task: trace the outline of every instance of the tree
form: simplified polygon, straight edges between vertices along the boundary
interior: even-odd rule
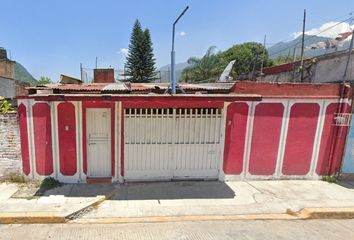
[[[132,82],[151,82],[154,78],[156,69],[155,66],[155,61],[153,51],[152,43],[149,29],[142,30],[140,22],[136,20],[133,27],[131,38],[129,46],[129,50],[126,63],[127,75],[129,76],[128,80]]]
[[[264,50],[264,67],[272,66],[273,62],[269,57],[266,49],[259,43],[251,42],[236,45],[224,51],[215,54],[214,51],[215,47],[210,47],[202,58],[190,57],[187,62],[191,65],[182,71],[182,80],[187,82],[212,81],[216,81],[231,60],[236,60],[230,75],[235,78],[239,75],[255,72],[260,70]]]
[[[267,50],[263,46],[262,44],[254,42],[246,42],[246,43],[235,45],[225,51],[220,53],[219,58],[220,56],[220,67],[225,67],[230,61],[235,60],[236,61],[233,67],[234,74],[238,75],[242,74],[246,74],[250,73],[254,71],[259,71],[261,68],[261,64],[264,50],[264,67],[271,66],[273,61],[269,58]]]
[[[187,62],[190,66],[186,67],[182,72],[182,80],[186,82],[196,82],[205,80],[210,81],[215,81],[220,73],[221,73],[220,69],[218,68],[219,60],[218,55],[214,53],[215,47],[216,46],[211,46],[213,47],[209,47],[205,54],[202,58],[192,57],[189,58]]]
[[[37,85],[50,84],[52,83],[51,79],[48,77],[41,76],[39,80]]]

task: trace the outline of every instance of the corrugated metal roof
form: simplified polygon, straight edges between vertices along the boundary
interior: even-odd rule
[[[118,83],[113,83],[109,84],[102,88],[102,91],[129,91],[129,89],[125,84],[121,82],[116,82]]]
[[[130,91],[132,93],[143,93],[141,92],[150,93],[148,92],[163,93],[169,87],[169,83],[126,83],[119,82],[115,83],[99,83],[77,84],[52,84],[40,86],[32,87],[27,89],[44,90],[49,89],[61,91],[68,93],[68,91],[77,92],[94,92],[92,91],[108,92],[112,93],[117,92],[117,93]],[[186,91],[203,91],[213,93],[228,93],[234,85],[236,83],[230,82],[226,83],[205,83],[199,84],[185,83],[181,83],[180,87]]]
[[[91,83],[87,84],[50,84],[43,86],[39,86],[27,88],[30,89],[46,89],[61,90],[66,91],[64,90],[75,91],[99,91],[103,89],[107,84],[108,83]]]

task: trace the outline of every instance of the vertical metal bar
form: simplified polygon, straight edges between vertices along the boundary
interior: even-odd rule
[[[154,151],[156,143],[156,139],[154,145],[154,140],[156,135],[156,131],[154,131],[154,127],[153,126],[154,122],[154,118],[153,115],[154,109],[151,108],[150,111],[150,145],[149,144],[150,152],[150,165],[149,169],[155,169],[156,165],[156,157],[152,156],[157,152]]]
[[[193,150],[193,158],[191,160],[192,164],[190,166],[192,165],[194,169],[195,168],[196,168],[198,160],[197,162],[196,159],[198,159],[198,155],[196,150],[197,142],[197,135],[196,128],[197,130],[198,113],[198,109],[196,108],[193,110],[195,111],[194,115],[195,119],[194,119],[193,136],[193,145],[191,145],[191,146]]]
[[[304,66],[303,67],[304,63],[303,65],[304,59],[304,51],[305,31],[306,15],[306,9],[304,9],[303,22],[302,40],[301,53],[301,77],[300,82],[304,81],[303,80]]]

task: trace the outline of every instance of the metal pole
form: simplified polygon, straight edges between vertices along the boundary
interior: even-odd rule
[[[82,70],[82,63],[80,63],[80,77],[81,81],[83,81]]]
[[[304,52],[304,43],[305,31],[306,15],[306,9],[304,9],[303,24],[302,39],[301,56],[301,78],[300,80],[302,83],[303,79],[303,75],[304,71],[303,66],[304,68],[303,64]]]
[[[347,71],[351,56],[353,45],[354,33],[354,29],[352,32],[352,35],[350,44],[349,49],[348,56],[345,69],[343,76],[343,84],[345,84],[346,80]]]
[[[266,46],[266,35],[264,35],[263,50],[262,58],[261,67],[261,76],[263,73],[264,61]]]
[[[177,84],[175,77],[175,54],[174,47],[175,29],[175,25],[188,9],[189,8],[188,5],[175,21],[173,24],[172,35],[172,42],[171,59],[171,82],[172,94],[176,94],[176,90]]]

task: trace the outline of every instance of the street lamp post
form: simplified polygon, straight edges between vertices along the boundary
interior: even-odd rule
[[[187,6],[184,10],[174,22],[173,24],[172,39],[172,43],[171,60],[171,84],[172,94],[176,94],[177,80],[176,82],[175,73],[175,54],[174,47],[175,29],[175,25],[188,9],[189,7]]]

